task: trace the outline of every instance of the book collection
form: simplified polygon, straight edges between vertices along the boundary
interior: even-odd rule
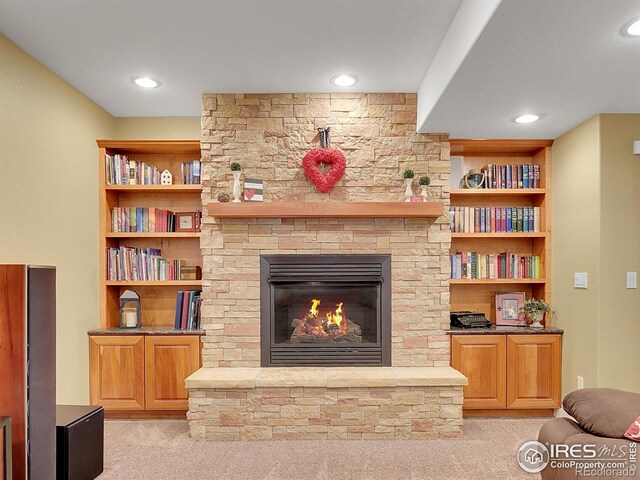
[[[485,180],[482,188],[489,189],[512,189],[535,188],[540,188],[540,165],[536,164],[516,164],[504,165],[488,164],[482,171],[485,175]]]
[[[115,156],[105,155],[105,177],[107,185],[156,185],[161,183],[161,172],[157,167],[138,161],[129,158],[125,155],[116,154]]]
[[[509,252],[505,252],[498,254],[479,254],[476,252],[460,252],[450,256],[451,266],[451,279],[540,279],[540,256],[522,256]]]
[[[453,233],[519,233],[540,232],[540,207],[450,207],[450,228]]]
[[[177,330],[197,330],[200,328],[201,296],[201,291],[178,291],[176,297],[176,307],[174,323],[174,328]]]
[[[200,179],[201,163],[200,159],[187,162],[181,162],[181,184],[200,184]]]
[[[160,249],[149,248],[143,249],[124,246],[107,248],[107,280],[118,281],[156,281],[179,280],[181,268],[184,264],[184,260],[169,260],[162,258]]]
[[[111,232],[136,232],[140,233],[147,232],[175,232],[175,219],[176,215],[170,211],[152,207],[148,208],[144,207],[116,207],[112,209],[111,222]]]

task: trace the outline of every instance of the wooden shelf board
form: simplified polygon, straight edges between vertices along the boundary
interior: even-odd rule
[[[542,149],[553,145],[553,140],[547,139],[487,139],[483,140],[471,139],[450,139],[451,151],[451,155],[484,155],[499,156],[500,154],[533,155]]]
[[[455,189],[451,191],[450,198],[468,196],[518,196],[541,195],[546,195],[546,189],[540,188],[529,188],[525,189]]]
[[[467,285],[490,284],[545,284],[547,280],[541,279],[475,279],[471,280],[467,279],[449,279],[450,285]]]
[[[356,203],[300,202],[280,202],[248,203],[210,203],[207,208],[209,216],[216,218],[355,218],[436,218],[444,215],[444,203],[440,202],[360,202]]]
[[[184,184],[175,184],[173,185],[105,185],[104,187],[107,191],[130,192],[158,192],[181,193],[198,193],[202,192],[202,185],[198,184],[182,185]]]
[[[452,238],[469,238],[473,239],[492,238],[543,238],[547,237],[545,232],[533,232],[519,233],[521,232],[513,233],[496,232],[486,233],[465,233],[453,232],[451,235]]]
[[[201,152],[199,140],[97,140],[98,147],[113,150],[121,153],[130,154],[136,153],[145,154],[174,154],[183,153],[196,155],[199,160]]]
[[[181,280],[159,281],[116,281],[108,280],[104,283],[108,286],[119,286],[117,287],[126,286],[201,286],[203,281],[199,280]]]
[[[107,232],[105,235],[106,238],[200,238],[200,232]]]

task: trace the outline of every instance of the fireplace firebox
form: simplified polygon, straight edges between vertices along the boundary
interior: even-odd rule
[[[390,255],[261,255],[261,366],[391,366],[391,262]]]

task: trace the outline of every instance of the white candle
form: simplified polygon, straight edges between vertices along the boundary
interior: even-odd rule
[[[136,327],[137,323],[137,316],[135,311],[128,310],[124,312],[125,318],[125,326],[128,327]]]

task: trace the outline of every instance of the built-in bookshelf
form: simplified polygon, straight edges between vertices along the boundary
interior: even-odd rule
[[[486,258],[488,263],[504,253],[513,254],[523,262],[524,270],[530,274],[529,266],[533,263],[535,278],[455,278],[450,280],[450,292],[451,310],[470,310],[484,312],[491,321],[495,323],[495,294],[502,292],[525,292],[527,298],[536,297],[551,302],[551,151],[551,140],[475,140],[451,139],[451,157],[462,157],[463,169],[465,173],[472,169],[487,172],[486,178],[493,178],[497,181],[489,184],[490,188],[451,188],[451,211],[467,216],[465,225],[464,221],[452,224],[451,247],[452,262],[456,261],[456,255],[473,253]],[[518,212],[524,220],[531,219],[532,227],[521,228],[492,223],[494,215],[502,218],[507,209],[511,212]],[[534,186],[532,174],[529,178],[528,173],[537,174],[535,188],[523,188]],[[511,188],[507,188],[505,175],[508,171]],[[513,221],[518,221],[518,215],[514,213]],[[480,223],[475,217],[480,211]]]
[[[175,230],[175,221],[171,214],[201,211],[201,184],[181,183],[199,181],[200,144],[198,140],[146,140],[123,141],[99,140],[100,244],[100,328],[117,328],[119,324],[119,296],[127,289],[134,289],[141,297],[142,327],[173,329],[178,291],[196,289],[201,286],[201,280],[180,280],[175,264],[202,267],[199,231],[179,232],[165,230]],[[142,271],[140,262],[134,278],[131,273],[135,266],[128,265],[129,276],[117,275],[113,263],[117,250],[141,252],[156,251],[164,264],[162,276],[154,275],[154,280],[142,280],[137,278],[152,278],[151,272]],[[169,170],[174,183],[166,185],[158,184],[161,172]]]

